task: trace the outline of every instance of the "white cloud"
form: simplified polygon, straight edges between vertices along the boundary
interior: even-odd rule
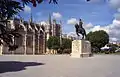
[[[95,26],[91,23],[87,23],[89,24],[84,24],[83,26],[85,29],[87,34],[88,33],[91,31],[93,32],[96,31],[103,30],[107,32],[109,31],[109,27],[107,26],[103,26],[97,25]]]
[[[94,32],[95,31],[103,30],[107,32],[109,32],[109,27],[107,26],[103,26],[102,28],[99,24],[98,26],[94,26],[91,30]]]
[[[114,14],[114,16],[116,20],[120,20],[120,0],[109,0],[109,4],[113,7],[116,8],[117,11],[118,12]]]
[[[53,12],[53,17],[56,18],[61,18],[63,16],[58,12]]]
[[[120,12],[120,8],[118,8],[117,11]]]
[[[41,21],[40,24],[43,25],[47,25],[47,22],[43,21]]]
[[[109,34],[110,38],[110,41],[115,41],[113,42],[118,41],[120,42],[120,35],[119,37],[120,33],[120,20],[118,20],[114,19],[112,24],[106,26],[102,26],[98,25],[99,26],[95,26],[90,30],[93,31],[104,30],[105,31]]]
[[[90,29],[94,27],[92,23],[89,23],[83,26],[85,29]]]
[[[110,38],[110,41],[115,42],[119,40],[116,38]]]
[[[120,8],[120,0],[109,0],[110,5],[115,8]]]
[[[24,12],[27,13],[31,13],[31,8],[29,6],[25,5]]]
[[[70,32],[66,35],[68,36],[77,37],[76,33],[74,32]]]
[[[113,24],[118,25],[120,25],[120,20],[113,20]]]
[[[78,39],[78,37],[76,33],[77,32],[69,32],[67,35],[67,37],[71,36],[69,37],[74,37]],[[79,39],[82,39],[82,35],[80,33]]]
[[[113,22],[109,27],[109,34],[111,38],[116,38],[118,42],[119,40],[120,42],[120,35],[119,37],[120,33],[120,21],[116,20],[113,20]]]
[[[79,22],[78,21],[76,18],[72,18],[68,20],[67,23],[67,24],[74,25]]]
[[[116,20],[120,20],[120,13],[115,13],[114,16]]]

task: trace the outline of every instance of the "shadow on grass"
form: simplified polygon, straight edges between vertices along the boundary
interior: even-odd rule
[[[0,73],[10,72],[14,72],[21,71],[27,69],[24,67],[31,66],[37,66],[44,65],[44,63],[30,62],[26,62],[12,61],[0,61]]]

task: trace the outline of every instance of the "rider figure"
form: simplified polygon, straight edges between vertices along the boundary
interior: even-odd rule
[[[82,27],[83,23],[81,19],[79,19],[79,23],[78,27],[79,25],[78,32],[83,33],[83,25]]]
[[[84,28],[82,27],[83,23],[81,19],[79,19],[79,28]]]

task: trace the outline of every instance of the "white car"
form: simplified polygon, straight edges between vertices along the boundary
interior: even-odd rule
[[[112,47],[110,47],[104,46],[106,47],[102,47],[101,50],[108,50]]]
[[[115,49],[115,52],[120,52],[120,48],[119,47],[116,51]]]

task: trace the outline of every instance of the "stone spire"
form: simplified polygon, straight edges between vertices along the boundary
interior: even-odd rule
[[[31,11],[30,18],[29,22],[32,23],[33,21],[32,13]]]
[[[53,19],[53,23],[56,24],[56,19]]]
[[[49,21],[48,19],[49,23],[49,34],[51,37],[52,33],[52,23],[51,18],[51,14],[49,14]]]
[[[51,18],[51,14],[49,14],[49,25],[53,24],[52,23]]]
[[[52,31],[53,36],[56,36],[56,19],[53,19]]]

